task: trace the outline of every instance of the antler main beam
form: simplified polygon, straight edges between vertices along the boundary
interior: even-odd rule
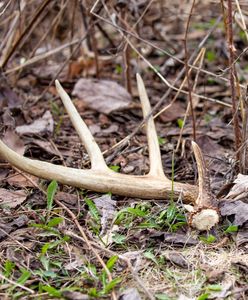
[[[70,98],[56,79],[56,87],[69,116],[71,121],[88,153],[91,161],[91,169],[85,170],[77,169],[56,165],[46,162],[29,159],[18,154],[12,150],[0,140],[0,155],[12,165],[26,172],[45,179],[52,180],[56,180],[61,183],[98,192],[111,192],[119,195],[149,199],[168,199],[171,195],[172,183],[164,174],[158,140],[154,122],[152,117],[149,118],[146,125],[150,164],[150,170],[148,174],[141,176],[129,175],[117,173],[109,169],[105,162],[102,154],[91,133],[77,111]],[[218,221],[218,214],[215,208],[213,209],[211,204],[199,200],[200,195],[198,187],[192,185],[175,182],[173,184],[173,196],[177,197],[181,194],[185,203],[193,203],[194,207],[193,212],[194,218],[192,223],[194,227],[204,230],[208,229],[215,225]],[[141,77],[137,73],[137,81],[144,119],[148,116],[151,111],[150,103]],[[204,220],[204,228],[198,225],[199,220],[195,221],[195,217],[199,211],[206,210],[206,208],[211,210],[210,214],[214,213],[214,218],[210,217],[210,225],[208,221]],[[206,219],[206,215],[202,216]]]

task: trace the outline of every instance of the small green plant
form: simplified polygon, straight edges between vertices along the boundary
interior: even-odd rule
[[[214,118],[209,114],[205,114],[204,116],[204,120],[207,124],[211,122],[210,121]]]
[[[86,203],[89,209],[90,217],[91,215],[91,220],[89,220],[89,224],[91,228],[96,235],[99,235],[101,225],[100,222],[101,221],[100,214],[94,202],[90,199],[86,197],[85,200]]]
[[[216,237],[210,234],[206,237],[202,236],[201,235],[200,240],[207,244],[210,244],[215,242],[216,241]]]
[[[198,300],[205,300],[209,299],[210,293],[204,293],[200,295],[197,299]]]
[[[164,145],[166,143],[166,139],[161,137],[158,137],[158,141],[160,146]]]
[[[47,220],[48,220],[50,216],[50,212],[51,212],[54,200],[54,197],[57,191],[58,185],[56,181],[54,179],[49,185],[47,189]]]
[[[100,273],[98,273],[96,267],[93,265],[88,265],[87,268],[90,272],[91,276],[93,275],[93,279],[97,287],[93,287],[88,290],[88,294],[89,296],[97,298],[108,295],[122,280],[120,280],[122,279],[117,277],[110,281],[108,279],[106,271],[104,270]],[[118,256],[113,256],[111,257],[110,257],[106,264],[107,267],[110,272],[112,272],[115,265],[118,259]]]
[[[180,129],[182,129],[184,125],[184,121],[183,120],[179,118],[178,120],[177,118],[177,124]]]
[[[50,101],[50,109],[52,113],[52,114],[57,121],[56,126],[54,131],[55,135],[55,136],[59,133],[63,120],[64,113],[64,109],[57,105],[57,103],[53,101]]]
[[[123,70],[122,66],[120,65],[116,65],[115,70],[116,73],[118,74],[122,74]]]
[[[15,263],[9,260],[6,260],[4,264],[4,268],[3,275],[7,278],[9,278],[13,271],[15,267]]]
[[[197,299],[198,300],[203,300],[212,299],[211,293],[214,292],[218,292],[222,290],[222,286],[218,284],[213,284],[206,286],[204,289],[204,293],[200,295]]]
[[[206,58],[209,62],[213,62],[216,61],[216,56],[215,52],[211,51],[213,50],[208,50],[206,53]]]
[[[116,165],[113,165],[109,166],[110,169],[116,172],[119,172],[120,170],[120,166]]]
[[[153,263],[157,265],[159,264],[152,250],[148,250],[150,251],[147,251],[143,253],[144,257],[152,261],[153,262],[155,262]]]
[[[112,237],[113,242],[116,244],[120,244],[120,245],[125,243],[126,239],[126,236],[118,233],[114,233]]]
[[[239,231],[238,230],[238,226],[236,225],[231,225],[229,226],[228,226],[224,232],[227,233],[231,233]]]
[[[24,268],[20,268],[21,274],[19,278],[17,279],[17,283],[22,284],[20,285],[24,285],[29,278],[30,278],[31,274],[32,273],[28,270]]]
[[[49,285],[41,285],[41,289],[49,294],[49,296],[59,298],[63,297],[62,296],[62,292],[59,290]]]
[[[167,295],[163,293],[157,293],[159,294],[155,294],[156,299],[159,300],[172,300],[172,298]]]

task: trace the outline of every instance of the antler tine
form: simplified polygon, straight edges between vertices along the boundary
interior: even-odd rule
[[[95,141],[95,140],[87,126],[76,109],[72,101],[61,85],[57,79],[55,83],[58,93],[64,105],[72,123],[74,127],[78,134],[81,141],[85,147],[89,155],[91,162],[91,168],[95,170],[100,170],[104,171],[109,170],[105,162],[102,154],[100,149]]]
[[[163,171],[160,148],[159,146],[157,134],[153,118],[151,115],[147,121],[146,127],[148,144],[149,152],[150,168],[149,175],[152,176],[166,178]],[[136,75],[137,83],[142,109],[144,119],[149,115],[151,111],[151,107],[144,84],[144,83],[140,75],[137,73]]]
[[[196,143],[192,141],[192,146],[197,165],[198,173],[198,196],[196,200],[195,199],[195,204],[193,209],[189,217],[189,223],[194,227],[200,230],[209,230],[219,222],[219,217],[218,202],[215,197],[211,192],[210,187],[210,181],[207,167],[202,153],[200,148]]]

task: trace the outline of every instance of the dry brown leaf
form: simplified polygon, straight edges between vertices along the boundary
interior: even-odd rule
[[[93,200],[96,206],[100,212],[101,214],[101,223],[102,229],[100,235],[104,234],[107,228],[107,227],[110,223],[110,222],[114,217],[116,210],[116,201],[112,200],[110,195],[107,194]]]
[[[74,87],[72,94],[80,99],[86,103],[89,107],[102,113],[109,114],[114,111],[122,109],[128,107],[131,101],[131,97],[129,93],[121,86],[115,82],[106,80],[83,79],[83,78],[78,81]]]
[[[241,226],[242,225],[247,221],[248,221],[248,204],[239,200],[237,201],[232,201],[234,202],[228,201],[222,201],[220,205],[220,209],[222,217],[223,216],[227,216],[234,215],[235,217],[233,223],[235,225]]]
[[[20,228],[28,223],[29,220],[27,216],[25,215],[21,215],[14,220],[14,221],[7,223],[0,223],[0,240],[1,240],[6,237],[9,233],[14,231],[18,229],[16,228]]]
[[[198,244],[198,241],[190,236],[186,234],[176,233],[163,233],[165,232],[151,230],[151,234],[147,235],[147,239],[149,237],[158,238],[164,242],[167,243],[169,243],[175,246],[185,246],[185,245],[189,246]]]
[[[45,132],[51,133],[53,132],[54,124],[53,118],[51,113],[50,111],[46,111],[42,117],[34,121],[32,124],[26,125],[17,126],[15,130],[16,130],[17,133],[21,135],[28,134],[38,134],[47,133]]]
[[[26,199],[27,195],[25,191],[21,190],[15,191],[9,190],[2,188],[0,188],[0,207],[4,208],[8,207],[9,208],[14,208],[19,205],[23,203]]]
[[[184,116],[185,112],[185,108],[183,106],[182,102],[178,101],[174,103],[173,102],[172,106],[162,113],[160,114],[159,118],[165,123],[166,123],[170,122],[175,121],[179,118]]]
[[[7,130],[4,135],[3,140],[10,148],[16,152],[21,155],[23,155],[25,151],[25,147],[24,143],[20,138],[14,131],[8,130]]]
[[[238,174],[237,178],[234,181],[235,185],[232,187],[230,191],[226,197],[227,198],[234,200],[238,200],[248,196],[248,175]]]
[[[165,254],[167,259],[173,264],[174,264],[180,267],[185,269],[189,268],[189,263],[181,253],[177,252],[170,252],[166,254]]]
[[[73,291],[63,291],[62,293],[65,298],[65,299],[72,300],[89,300],[90,298],[87,294],[83,294],[79,292]]]
[[[5,85],[6,86],[1,86],[0,93],[0,109],[1,109],[7,105],[8,107],[12,109],[13,108],[20,108],[22,104],[23,100],[9,87]]]
[[[22,187],[36,187],[36,185],[35,184],[38,184],[39,180],[38,178],[32,175],[26,174],[24,174],[28,176],[26,176],[22,175],[23,171],[21,174],[16,172],[17,173],[11,174],[11,175],[6,181],[12,186],[24,188]],[[26,179],[28,178],[32,179],[30,180]],[[32,182],[36,183],[34,184]]]
[[[34,144],[38,146],[42,149],[46,151],[46,152],[54,155],[58,155],[58,151],[55,149],[54,148],[54,147],[51,142],[38,139],[32,139],[32,144]]]
[[[77,195],[64,192],[58,192],[55,197],[55,199],[58,199],[59,201],[67,203],[69,205],[77,205],[78,201],[78,197]]]
[[[244,228],[243,228],[240,230],[239,231],[237,234],[236,239],[236,244],[238,247],[245,244],[248,244],[248,225],[243,227],[246,227]]]
[[[164,236],[164,242],[169,243],[170,243],[176,246],[177,245],[184,245],[182,246],[189,245],[195,245],[199,242],[197,240],[191,237],[184,234],[170,233],[165,233]]]
[[[142,299],[140,295],[139,294],[138,290],[135,288],[130,288],[126,290],[120,295],[119,300],[140,300]]]

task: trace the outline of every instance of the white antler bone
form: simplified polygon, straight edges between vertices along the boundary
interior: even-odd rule
[[[91,169],[87,170],[82,170],[56,165],[46,162],[29,159],[18,154],[12,150],[0,140],[0,155],[12,165],[26,172],[45,179],[52,180],[56,180],[61,183],[98,192],[111,192],[119,195],[149,199],[167,199],[171,196],[172,183],[164,174],[162,166],[161,156],[154,122],[152,117],[149,118],[146,124],[147,137],[148,141],[150,165],[150,170],[147,175],[139,176],[129,175],[117,173],[109,169],[106,164],[102,154],[91,133],[77,111],[68,95],[56,79],[56,87],[71,120],[77,132],[89,155],[91,162]],[[190,221],[192,225],[200,230],[207,230],[216,224],[219,220],[218,213],[216,208],[217,204],[208,197],[202,197],[206,188],[203,183],[205,179],[202,171],[205,167],[201,152],[198,146],[194,142],[193,147],[197,162],[200,188],[196,186],[182,183],[174,182],[173,192],[175,197],[182,195],[185,203],[194,203],[194,208],[191,214]],[[142,78],[137,73],[137,81],[144,118],[148,116],[151,111],[150,105]],[[197,156],[201,158],[197,160]]]

